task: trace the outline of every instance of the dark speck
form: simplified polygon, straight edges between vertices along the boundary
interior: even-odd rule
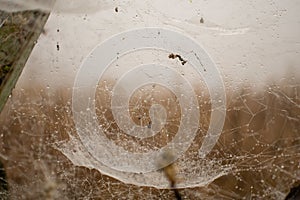
[[[152,122],[151,121],[149,122],[147,127],[150,129],[152,125]]]
[[[297,185],[299,186],[293,187],[290,191],[290,193],[286,196],[285,200],[296,200],[300,198],[300,185]]]
[[[168,57],[171,59],[175,59],[178,58],[182,65],[186,64],[187,62],[187,60],[184,60],[180,55],[171,53],[171,55],[170,53]]]
[[[115,12],[118,12],[118,7],[115,7]]]
[[[204,20],[201,16],[200,23],[204,23]]]

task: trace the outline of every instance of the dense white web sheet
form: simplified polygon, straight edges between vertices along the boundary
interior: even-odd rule
[[[175,162],[177,170],[178,187],[185,188],[186,180],[190,181],[194,180],[193,185],[180,191],[186,198],[224,198],[229,199],[247,197],[260,198],[283,199],[289,190],[299,177],[299,117],[299,96],[299,84],[289,83],[280,88],[276,86],[272,86],[265,91],[255,95],[248,89],[241,93],[234,95],[230,98],[225,126],[220,139],[210,155],[204,159],[197,158],[197,150],[199,146],[197,142],[179,159]],[[39,90],[35,91],[31,90],[31,94],[25,94],[25,91],[15,91],[4,111],[1,117],[2,128],[1,143],[1,161],[5,163],[10,189],[14,197],[41,198],[46,195],[69,198],[81,197],[90,198],[112,198],[119,199],[120,197],[145,199],[150,198],[172,198],[172,191],[139,186],[137,178],[137,185],[123,183],[104,175],[100,175],[99,171],[84,167],[77,167],[87,163],[80,156],[77,161],[71,162],[59,152],[54,149],[59,142],[72,139],[65,134],[74,132],[71,117],[70,103],[65,93],[55,92],[55,97]],[[115,143],[125,147],[130,142],[129,138],[118,132],[109,112],[102,107],[98,112],[103,113],[98,120],[103,123],[104,128],[111,132],[116,131],[114,135],[109,136]],[[161,143],[162,139],[156,140],[155,139],[142,142],[138,141],[134,146],[140,144],[144,146]],[[161,178],[162,187],[168,186],[168,181],[161,172],[157,171]],[[74,153],[81,151],[76,141],[72,147]],[[144,178],[150,180],[154,177],[145,174]],[[134,106],[141,106],[140,102],[135,102]],[[195,139],[201,141],[201,136]]]

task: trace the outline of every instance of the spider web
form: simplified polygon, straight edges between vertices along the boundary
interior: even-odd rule
[[[187,153],[176,161],[177,175],[182,196],[188,199],[201,198],[225,198],[225,199],[250,197],[259,198],[282,199],[299,177],[299,122],[299,85],[288,83],[281,88],[277,86],[272,86],[254,96],[252,90],[248,88],[230,97],[225,125],[221,137],[211,153],[203,161],[194,157],[198,142],[192,145]],[[47,91],[27,89],[25,90],[15,90],[1,115],[1,160],[4,164],[7,175],[7,181],[12,198],[75,198],[124,199],[174,198],[172,191],[168,190],[123,183],[106,175],[101,174],[98,170],[76,166],[52,146],[57,142],[70,139],[67,133],[74,132],[69,98],[67,98],[66,91],[55,91],[51,96]],[[196,177],[201,187],[193,186],[186,188],[180,185],[182,177],[191,180]],[[126,147],[130,150],[129,139],[121,134],[115,134],[115,142]],[[113,132],[118,132],[110,118],[102,125]],[[168,181],[161,172],[161,182],[168,185]],[[110,113],[101,115],[100,123]],[[149,144],[158,142],[153,139],[153,141],[143,143]],[[72,147],[75,152],[77,147]],[[140,105],[136,101],[135,106]]]
[[[131,119],[136,125],[156,130],[156,135],[142,139],[126,133],[115,120],[111,105],[113,88],[124,71],[129,71],[134,65],[152,62],[170,66],[186,79],[190,80],[197,98],[200,114],[198,131],[189,148],[172,164],[171,172],[182,199],[284,199],[292,187],[299,184],[300,170],[300,136],[299,132],[300,122],[300,88],[299,77],[293,69],[282,74],[271,73],[256,61],[250,62],[253,57],[242,56],[235,64],[224,49],[218,50],[211,48],[216,52],[213,57],[228,57],[224,60],[217,60],[218,65],[228,65],[230,69],[221,69],[225,75],[226,95],[226,115],[224,127],[217,143],[205,158],[199,157],[199,150],[209,127],[212,105],[208,88],[203,77],[196,76],[189,62],[183,66],[179,59],[169,59],[170,52],[162,50],[142,50],[126,55],[111,63],[108,69],[98,83],[95,97],[96,119],[104,134],[114,144],[131,153],[143,153],[153,150],[159,150],[174,138],[179,128],[182,111],[178,98],[171,90],[162,85],[156,84],[144,85],[135,90],[130,99],[128,107]],[[92,15],[79,14],[78,18],[67,17],[60,14],[53,14],[51,20],[61,19],[69,23],[63,28],[63,22],[49,24],[45,28],[46,34],[41,37],[17,85],[0,116],[0,167],[0,196],[8,195],[11,199],[176,199],[166,170],[164,166],[150,173],[135,174],[124,171],[103,170],[90,152],[86,151],[78,135],[72,109],[73,80],[79,64],[97,42],[106,38],[112,33],[103,31],[103,35],[99,36],[97,30],[105,25],[107,30],[119,25],[117,32],[124,29],[122,20],[118,22],[116,14],[131,12],[122,2],[110,4],[98,13],[103,18],[103,22],[94,22]],[[184,20],[177,16],[171,17],[158,8],[156,2],[147,1],[145,8],[135,1],[131,4],[142,7],[135,18],[130,18],[134,26],[140,23],[150,25],[156,14],[161,17],[162,24],[180,29],[187,27],[187,32],[199,39],[195,25],[195,18]],[[204,22],[205,26],[201,29],[206,45],[210,42],[212,46],[216,47],[213,40],[218,40],[220,47],[226,42],[217,39],[226,35],[241,37],[249,30],[244,27],[235,28],[230,25],[224,27],[214,24],[214,15],[208,12]],[[279,17],[271,18],[270,29],[275,30],[286,11],[277,9],[280,3],[276,2],[267,7]],[[264,63],[273,64],[270,60],[265,62],[262,57],[273,57],[275,53],[264,53],[258,45],[251,45],[263,56],[258,58]],[[289,38],[281,42],[287,46],[283,51],[294,51],[288,39],[299,42],[288,33]],[[173,9],[187,9],[191,6],[198,8],[199,4],[188,1]],[[74,44],[74,39],[79,40],[81,34],[86,34],[92,39],[83,43]],[[90,21],[88,25],[82,25],[81,31],[74,22],[79,18],[84,22]],[[150,113],[153,104],[163,106],[164,112],[158,106],[156,112]],[[260,31],[255,29],[259,24],[248,26],[256,31],[252,34],[259,35]],[[269,21],[264,13],[259,19]],[[258,69],[259,73],[251,72],[250,67]],[[113,20],[107,12],[114,12]],[[257,83],[256,75],[264,83]],[[56,47],[58,41],[60,45],[60,51]],[[200,10],[196,8],[197,13],[205,13]],[[46,71],[41,66],[50,67]],[[89,122],[89,117],[81,120]],[[72,50],[75,56],[67,53]],[[117,13],[114,7],[120,7]],[[246,52],[242,49],[237,54]],[[158,126],[161,121],[164,126]],[[146,10],[153,9],[153,13]],[[47,77],[50,71],[51,78]]]

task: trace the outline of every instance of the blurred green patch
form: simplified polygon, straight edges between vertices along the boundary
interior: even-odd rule
[[[15,85],[32,50],[36,41],[43,30],[44,25],[48,18],[49,13],[44,13],[36,10],[34,11],[27,11],[10,13],[2,11],[0,11],[0,111],[1,111],[7,99]]]

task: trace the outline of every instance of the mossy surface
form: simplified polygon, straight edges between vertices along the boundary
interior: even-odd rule
[[[39,11],[29,11],[10,13],[8,13],[0,10],[0,111],[1,111],[7,99],[15,85],[18,79],[36,41],[39,36],[43,30],[43,27],[50,13],[43,13]]]

